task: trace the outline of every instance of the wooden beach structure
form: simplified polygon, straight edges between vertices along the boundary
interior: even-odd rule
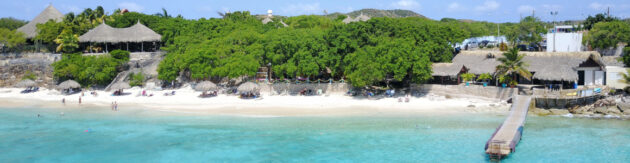
[[[500,159],[505,156],[509,155],[511,153],[516,151],[516,146],[519,142],[523,133],[523,129],[531,100],[531,96],[519,95],[513,97],[513,102],[510,113],[507,118],[496,130],[491,137],[487,142],[485,148],[486,153],[490,156],[491,159]]]
[[[121,48],[130,52],[129,43],[136,44],[134,45],[140,44],[140,49],[132,49],[131,51],[138,51],[145,52],[145,43],[150,43],[154,46],[152,51],[155,51],[159,49],[158,44],[161,40],[162,36],[158,34],[138,21],[135,25],[125,28],[114,28],[104,23],[101,24],[79,37],[79,43],[89,43],[90,47],[94,43],[98,44],[101,43],[105,45],[105,53],[108,53],[109,51],[108,45],[117,46],[119,50]],[[126,46],[120,45],[124,42]]]

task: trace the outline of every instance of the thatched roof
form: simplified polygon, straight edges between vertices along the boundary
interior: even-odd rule
[[[353,22],[355,22],[355,20],[348,15],[346,15],[346,17],[342,22],[346,24]]]
[[[558,81],[571,81],[578,80],[577,68],[583,63],[591,59],[592,59],[600,65],[603,66],[599,52],[591,51],[585,52],[519,52],[524,55],[523,61],[530,65],[526,68],[530,71],[534,73],[533,78],[541,80]],[[497,51],[463,51],[453,59],[453,63],[461,64],[468,68],[470,73],[478,74],[487,73],[494,74],[496,67],[500,62],[496,59],[503,56],[503,52]]]
[[[138,23],[130,27],[126,28],[114,28],[104,23],[103,23],[79,37],[80,42],[110,43],[131,42],[157,42],[161,41],[161,36],[142,24],[138,20]]]
[[[50,20],[54,20],[57,22],[61,22],[63,19],[64,15],[51,5],[50,5],[45,9],[37,16],[28,23],[25,25],[17,29],[17,31],[19,31],[25,34],[26,38],[31,39],[29,38],[33,38],[38,34],[36,25],[39,24],[43,24]]]
[[[250,92],[254,92],[259,90],[259,85],[255,83],[251,82],[247,82],[242,84],[236,89],[240,92],[243,93]]]
[[[62,90],[66,89],[75,88],[79,88],[81,87],[80,84],[73,80],[68,80],[66,81],[65,81],[61,83],[57,86],[58,89],[62,89]]]
[[[216,83],[215,85],[213,82],[208,81],[204,81],[199,83],[195,86],[195,90],[200,91],[212,91],[217,89]]]
[[[116,90],[123,89],[127,89],[132,87],[127,83],[125,82],[119,82],[117,83],[116,83],[109,88],[111,89]]]
[[[432,66],[432,76],[457,76],[464,67],[462,64],[446,63],[433,63]]]
[[[36,86],[36,82],[32,81],[34,80],[27,79],[25,80],[23,80],[19,82],[15,85],[15,87],[22,88],[31,87]]]

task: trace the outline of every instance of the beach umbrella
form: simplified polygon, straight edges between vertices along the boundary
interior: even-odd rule
[[[73,80],[69,80],[65,81],[61,83],[57,86],[58,89],[62,89],[62,90],[74,88],[80,88],[81,86],[80,84]]]
[[[254,92],[258,90],[259,88],[258,84],[251,82],[247,82],[242,84],[237,88],[238,91],[242,93],[247,92]]]
[[[122,89],[126,89],[131,88],[129,84],[125,82],[120,82],[116,83],[109,88],[112,89],[117,90]]]
[[[33,81],[29,79],[25,79],[27,80],[23,80],[17,83],[15,86],[19,88],[23,88],[36,86],[36,83]]]
[[[199,83],[195,86],[195,90],[200,91],[212,91],[217,89],[217,88],[216,84],[213,83],[209,81],[204,81]]]

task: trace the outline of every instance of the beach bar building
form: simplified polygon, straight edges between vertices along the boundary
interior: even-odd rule
[[[104,23],[103,23],[79,37],[79,43],[86,43],[91,46],[94,44],[104,44],[104,49],[103,49],[106,53],[109,52],[109,49],[118,49],[125,50],[133,52],[156,51],[159,49],[159,42],[161,42],[161,35],[158,34],[138,21],[135,25],[125,28],[114,28]],[[89,52],[93,53],[92,49],[88,48]]]
[[[545,87],[562,88],[574,88],[575,83],[580,86],[602,85],[606,85],[606,80],[605,65],[602,61],[601,56],[598,52],[592,51],[586,51],[582,52],[519,52],[526,56],[522,59],[529,65],[527,68],[532,74],[532,80],[528,80],[519,76],[518,84],[544,85]],[[478,75],[485,73],[496,75],[496,66],[502,63],[496,59],[504,56],[502,51],[463,51],[456,55],[452,61],[453,65],[462,65],[466,68],[468,73],[472,73]],[[495,84],[499,85],[498,81],[494,80]]]
[[[37,24],[43,24],[47,22],[53,20],[51,21],[59,22],[63,21],[64,15],[60,12],[59,12],[52,4],[47,7],[38,15],[33,19],[30,21],[25,25],[17,29],[17,31],[24,33],[27,40],[27,43],[31,45],[35,45],[35,48],[39,51],[40,44],[42,44],[41,41],[36,40],[35,37],[37,36],[38,32],[37,28]]]
[[[433,78],[430,83],[449,84],[459,84],[461,81],[460,75],[464,73],[467,73],[468,69],[464,66],[462,64],[450,63],[433,63],[432,66],[432,74]]]

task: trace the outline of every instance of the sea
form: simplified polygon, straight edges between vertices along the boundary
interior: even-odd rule
[[[208,162],[486,162],[490,161],[484,150],[485,143],[505,118],[505,114],[479,113],[464,113],[434,114],[428,113],[404,114],[385,114],[350,116],[302,116],[294,117],[213,115],[156,111],[141,108],[112,111],[108,108],[78,108],[68,109],[50,108],[16,107],[10,108],[0,108],[0,162]],[[530,116],[527,120],[522,139],[515,152],[501,161],[510,162],[630,162],[630,120]]]

